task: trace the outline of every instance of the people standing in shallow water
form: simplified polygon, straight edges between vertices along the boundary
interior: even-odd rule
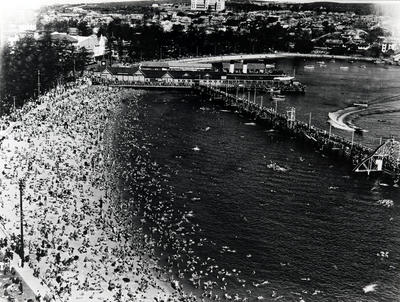
[[[1,178],[3,191],[7,201],[1,211],[5,213],[12,213],[5,225],[13,231],[18,221],[17,207],[13,207],[17,196],[18,170],[22,167],[31,167],[23,171],[26,187],[23,198],[28,201],[24,205],[29,261],[27,265],[33,268],[33,273],[51,289],[53,294],[68,302],[80,299],[98,301],[151,301],[171,301],[222,300],[225,295],[242,301],[247,299],[226,292],[227,282],[242,282],[239,271],[231,271],[218,267],[213,258],[201,259],[194,251],[194,247],[213,243],[204,238],[193,240],[190,235],[201,231],[197,224],[192,223],[192,214],[183,209],[177,211],[171,206],[175,196],[172,187],[166,185],[168,176],[158,164],[151,159],[145,137],[140,137],[139,114],[127,116],[123,114],[124,106],[138,107],[138,96],[131,92],[98,86],[92,87],[81,85],[42,96],[39,105],[30,104],[21,110],[21,127],[13,131],[3,142],[0,165],[8,167]],[[161,251],[166,257],[166,266],[162,269],[158,266],[159,256],[155,251]],[[138,132],[128,132],[123,130],[134,127]],[[131,101],[122,104],[121,100],[127,98]],[[190,291],[196,291],[198,298],[193,295]],[[178,277],[186,282],[177,282]]]
[[[118,119],[115,127],[114,148],[117,158],[114,163],[116,174],[120,175],[121,203],[118,208],[128,209],[126,220],[139,219],[153,240],[149,241],[150,237],[145,237],[145,243],[153,246],[155,250],[161,250],[165,265],[168,271],[184,281],[183,286],[190,284],[190,288],[196,292],[199,298],[207,300],[222,300],[226,297],[231,297],[239,301],[247,299],[242,296],[228,292],[228,283],[238,282],[242,288],[248,288],[246,281],[240,278],[241,271],[234,269],[229,270],[218,266],[214,258],[202,258],[195,252],[202,246],[216,246],[216,244],[201,236],[202,231],[197,224],[193,222],[194,213],[186,210],[185,206],[177,207],[176,204],[179,199],[184,203],[191,200],[188,196],[179,196],[174,192],[174,188],[168,185],[170,178],[175,172],[172,168],[159,165],[152,157],[150,150],[151,145],[148,132],[144,127],[142,121],[146,119],[146,110],[141,110],[137,107],[144,105],[129,101]],[[230,247],[223,248],[216,254],[235,253]]]

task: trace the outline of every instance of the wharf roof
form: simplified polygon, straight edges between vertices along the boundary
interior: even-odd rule
[[[148,69],[150,70],[145,70],[141,69],[142,74],[147,78],[160,78],[167,73],[167,71],[159,70],[154,70]]]
[[[227,75],[224,73],[217,72],[211,71],[185,71],[171,70],[169,71],[168,71],[171,76],[176,79],[195,79],[193,80],[200,79],[212,79],[210,80],[217,79],[222,79],[220,78]]]
[[[119,67],[101,66],[97,65],[89,69],[95,72],[103,72],[107,71],[113,75],[133,75],[138,73],[142,73],[145,78],[154,79],[159,79],[164,76],[168,75],[175,79],[192,79],[190,80],[202,79],[219,80],[227,74],[225,73],[204,70],[198,71],[171,70],[147,69],[140,69],[137,67],[132,66],[130,67]]]

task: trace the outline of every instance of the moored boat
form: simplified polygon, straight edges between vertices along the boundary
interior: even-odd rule
[[[301,83],[296,81],[288,85],[285,85],[281,87],[281,93],[284,94],[304,94],[305,92],[305,85],[301,84]]]

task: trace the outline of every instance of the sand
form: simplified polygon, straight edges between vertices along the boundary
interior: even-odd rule
[[[0,155],[0,165],[2,172],[0,176],[1,193],[0,212],[7,235],[20,234],[19,179],[24,182],[23,197],[25,254],[29,258],[23,270],[37,295],[59,301],[176,301],[185,294],[170,287],[171,280],[158,266],[154,250],[149,242],[140,242],[120,224],[113,208],[115,195],[110,193],[116,183],[108,168],[113,165],[109,163],[110,139],[107,135],[110,131],[119,103],[128,96],[126,91],[81,83],[67,89],[54,90],[39,99],[39,104],[28,104],[18,111],[16,121],[10,123],[10,116],[1,120],[4,130],[0,134],[3,138]],[[139,233],[142,229],[138,228],[134,231]]]

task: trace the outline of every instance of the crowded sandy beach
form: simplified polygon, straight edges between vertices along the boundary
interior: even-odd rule
[[[120,194],[112,170],[115,165],[110,145],[113,133],[112,124],[122,101],[135,99],[135,93],[102,86],[93,86],[83,82],[50,91],[34,102],[29,103],[12,115],[1,119],[3,127],[0,160],[1,173],[0,177],[1,191],[0,213],[2,225],[1,238],[8,239],[1,249],[3,256],[14,251],[13,262],[17,258],[20,231],[19,184],[23,183],[24,239],[25,268],[38,285],[34,290],[38,301],[185,301],[191,299],[190,295],[185,295],[177,282],[159,268],[155,254],[154,245],[138,226],[127,232],[119,214],[126,209],[113,207]],[[17,262],[16,267],[22,264]]]

